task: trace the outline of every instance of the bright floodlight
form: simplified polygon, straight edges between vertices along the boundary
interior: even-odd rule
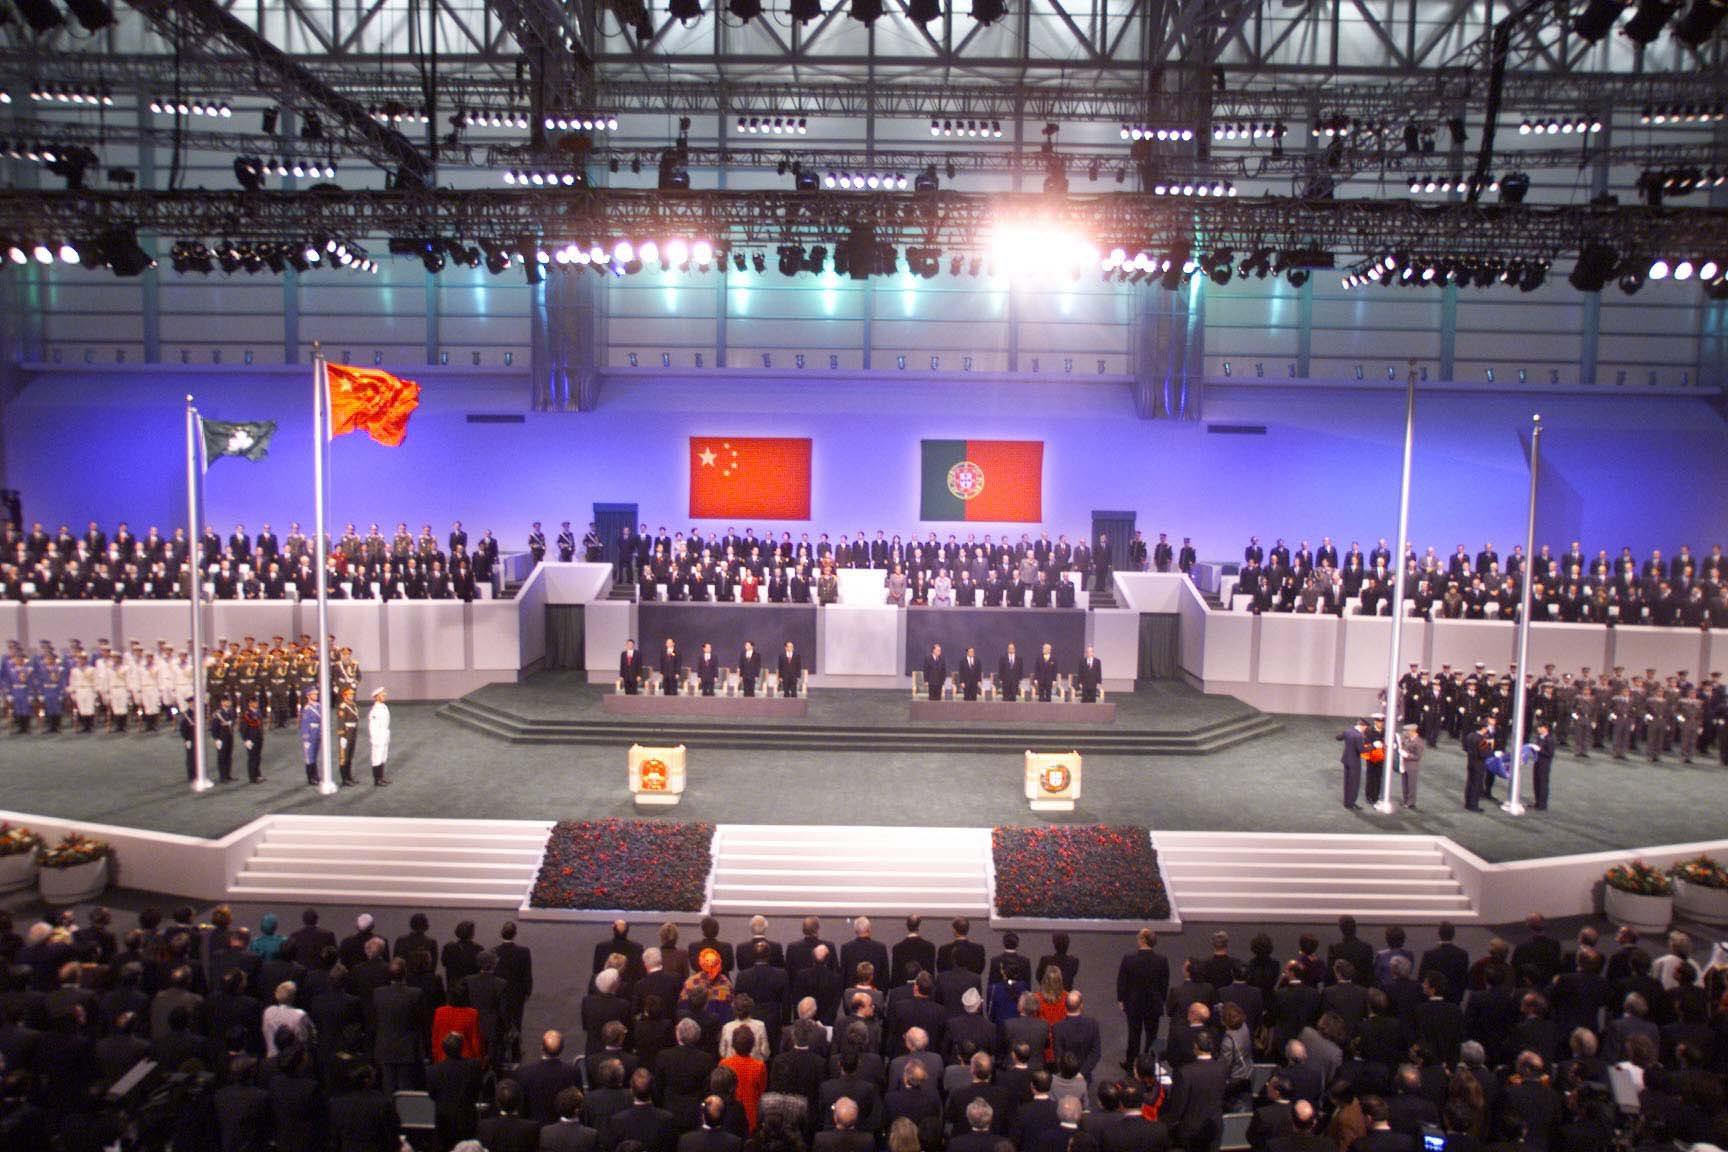
[[[628,240],[619,240],[614,248],[612,255],[614,262],[621,264],[629,263],[634,258],[634,248]]]

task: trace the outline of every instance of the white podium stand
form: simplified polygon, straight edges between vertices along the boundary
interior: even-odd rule
[[[685,746],[659,747],[632,745],[629,750],[628,769],[628,786],[637,807],[675,806],[679,803],[686,784]]]
[[[1025,795],[1033,812],[1073,811],[1081,794],[1082,758],[1078,752],[1056,753],[1038,753],[1028,750],[1025,754],[1024,785]]]

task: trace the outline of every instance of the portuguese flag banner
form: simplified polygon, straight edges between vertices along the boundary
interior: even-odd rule
[[[689,438],[690,493],[689,514],[692,519],[725,519],[806,520],[810,519],[812,441],[807,438],[759,438],[728,436],[694,436]]]
[[[1038,522],[1042,520],[1041,502],[1043,442],[1037,441],[959,440],[923,440],[922,445],[921,521]]]

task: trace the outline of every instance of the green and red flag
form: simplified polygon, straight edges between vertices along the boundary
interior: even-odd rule
[[[921,521],[1041,522],[1042,467],[1043,443],[1039,441],[961,440],[922,440]]]

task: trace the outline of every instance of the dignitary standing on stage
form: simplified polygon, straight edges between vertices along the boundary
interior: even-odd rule
[[[803,669],[801,657],[797,654],[793,641],[787,641],[784,646],[784,650],[778,661],[777,674],[782,697],[791,698],[797,695]]]
[[[637,649],[635,639],[627,639],[623,653],[621,654],[619,676],[625,695],[637,695],[646,673],[644,657]]]
[[[1353,811],[1359,807],[1357,802],[1361,787],[1364,751],[1368,724],[1366,720],[1359,720],[1336,737],[1345,744],[1340,759],[1343,770],[1343,807]]]
[[[968,647],[963,661],[956,671],[955,676],[963,698],[967,701],[976,701],[979,697],[983,672],[974,647]]]
[[[1096,703],[1102,684],[1102,669],[1101,662],[1095,655],[1093,647],[1089,645],[1085,650],[1085,655],[1079,667],[1076,678],[1076,683],[1080,693],[1081,701],[1085,703]]]
[[[677,651],[675,640],[668,637],[660,658],[659,667],[662,695],[676,695],[679,689],[682,668],[680,655]]]
[[[761,654],[755,649],[752,641],[746,640],[739,659],[739,674],[742,693],[746,697],[754,697],[756,693],[756,685],[761,675],[762,663]]]
[[[998,690],[1000,699],[1006,702],[1018,702],[1021,682],[1024,672],[1015,644],[1009,642],[1005,655],[999,659],[997,674]]]
[[[390,783],[387,773],[391,731],[391,715],[387,703],[387,690],[379,685],[372,693],[373,703],[368,715],[368,728],[371,764],[374,786],[384,786]]]
[[[716,683],[719,673],[719,666],[710,643],[704,641],[696,668],[696,672],[700,695],[707,697],[715,696]]]
[[[939,701],[942,697],[942,691],[947,678],[947,668],[942,653],[941,645],[937,643],[932,645],[929,655],[923,665],[922,673],[929,701]]]
[[[1033,680],[1036,686],[1038,702],[1050,702],[1054,684],[1058,674],[1052,646],[1047,643],[1042,646],[1041,653],[1034,663]]]

